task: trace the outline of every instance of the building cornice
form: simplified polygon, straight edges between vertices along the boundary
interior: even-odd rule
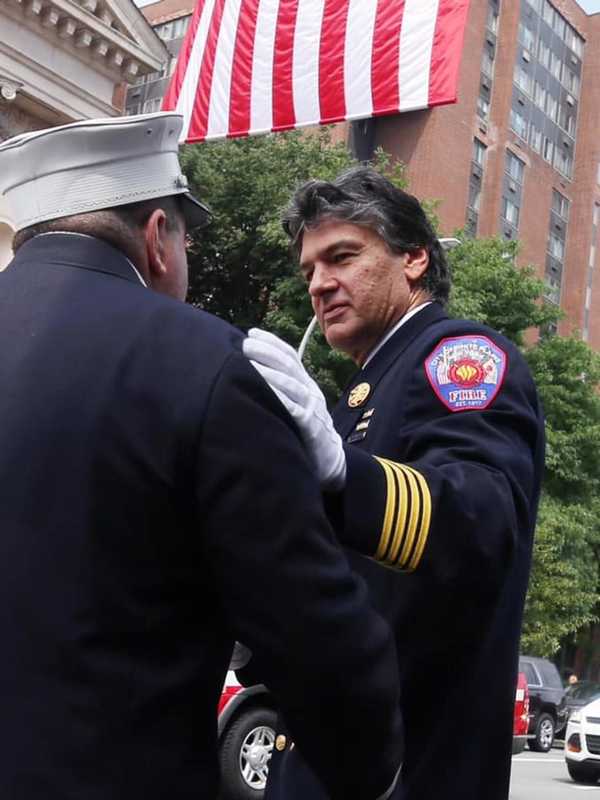
[[[138,75],[160,70],[169,56],[164,45],[132,2],[118,3],[113,0],[37,0],[0,0],[0,6],[14,18],[19,17],[28,28],[43,27],[46,36],[51,32],[69,48],[80,52],[83,59],[93,58],[105,74],[109,74],[116,83],[122,81],[133,82]]]

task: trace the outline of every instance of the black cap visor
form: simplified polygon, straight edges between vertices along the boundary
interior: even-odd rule
[[[181,207],[185,219],[187,231],[197,230],[208,225],[211,219],[211,213],[207,206],[200,202],[191,193],[184,193],[180,195],[182,200]]]

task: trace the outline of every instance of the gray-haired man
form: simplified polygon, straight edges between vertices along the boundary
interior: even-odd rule
[[[337,535],[348,548],[352,567],[367,581],[371,600],[395,631],[402,682],[401,704],[405,723],[406,753],[397,793],[404,800],[507,800],[510,770],[511,738],[519,636],[543,465],[544,437],[542,412],[525,361],[513,344],[491,329],[472,322],[449,319],[444,310],[451,282],[443,251],[419,202],[367,167],[351,170],[332,182],[310,181],[297,191],[283,221],[293,243],[317,318],[329,344],[350,355],[359,368],[330,417],[322,394],[305,371],[293,349],[265,331],[251,331],[243,349],[295,419],[322,484]],[[273,759],[267,794],[269,800],[312,800],[329,796],[302,761],[302,744]],[[355,774],[370,767],[365,761],[355,764]]]

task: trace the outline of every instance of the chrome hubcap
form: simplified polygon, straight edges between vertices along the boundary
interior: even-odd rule
[[[268,772],[268,765],[271,757],[274,744],[275,734],[273,730],[266,726],[259,726],[250,731],[242,743],[239,760],[240,770],[244,780],[251,788],[258,790],[265,789]]]
[[[553,737],[553,728],[552,723],[546,720],[541,724],[540,729],[540,741],[543,746],[548,747],[551,745]]]

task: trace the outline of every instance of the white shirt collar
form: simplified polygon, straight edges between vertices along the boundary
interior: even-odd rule
[[[87,234],[78,233],[70,231],[61,231],[57,230],[38,234],[38,236],[48,236],[56,234],[74,236],[84,238],[96,239],[98,237],[91,236]],[[143,286],[147,288],[147,283],[129,258],[122,253],[121,254],[129,264]]]
[[[363,370],[376,354],[383,346],[396,332],[401,326],[427,306],[431,304],[432,301],[428,301],[415,307],[408,312],[388,331],[369,354],[361,367]]]

